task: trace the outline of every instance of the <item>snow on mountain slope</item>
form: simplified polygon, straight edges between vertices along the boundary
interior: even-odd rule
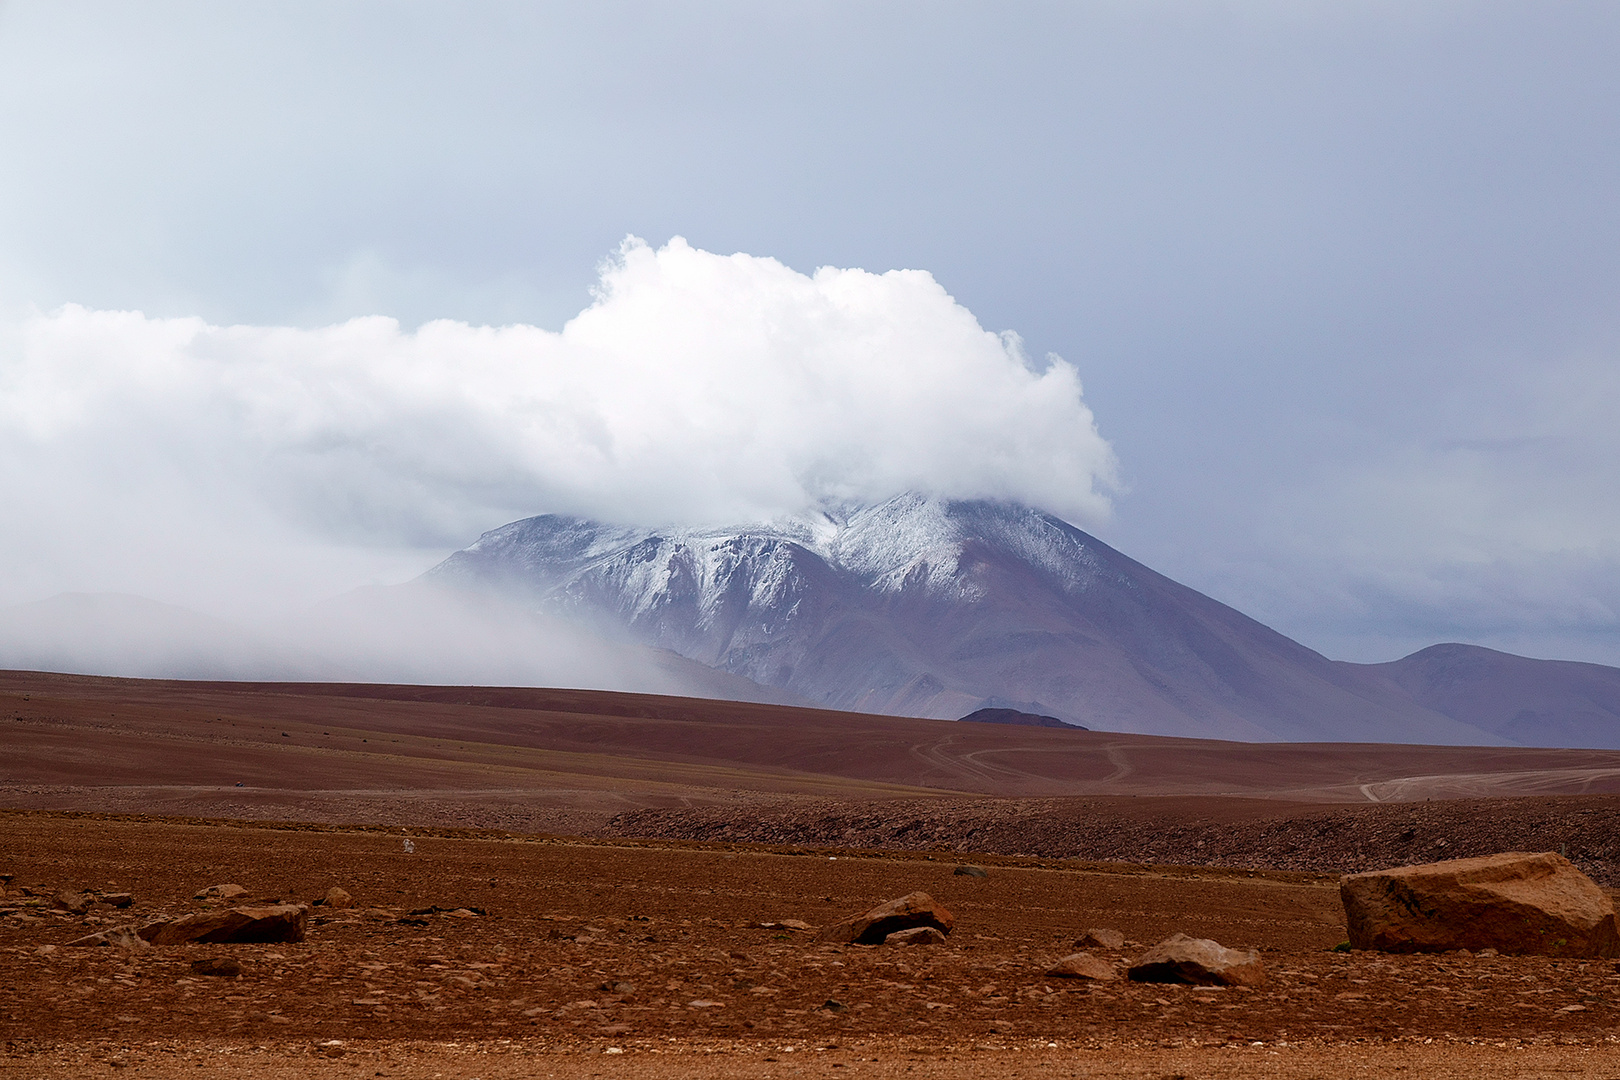
[[[944,500],[908,493],[875,506],[834,506],[813,517],[718,529],[643,530],[548,514],[497,528],[429,572],[427,581],[496,592],[534,609],[584,620],[597,632],[613,632],[833,707],[954,718],[985,706],[1020,708],[1098,729],[1224,738],[1493,744],[1505,739],[1421,705],[1383,673],[1334,663],[1237,612],[1154,572],[1052,515],[1010,503]]]

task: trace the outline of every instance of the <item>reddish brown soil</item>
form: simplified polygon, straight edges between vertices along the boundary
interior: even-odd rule
[[[134,892],[137,906],[123,913],[98,905],[89,917],[47,913],[41,904],[0,919],[0,978],[10,990],[0,1010],[0,1034],[14,1062],[53,1060],[67,1045],[159,1060],[163,1045],[314,1047],[333,1039],[371,1051],[399,1039],[455,1042],[517,1039],[537,1050],[580,1052],[612,1045],[647,1055],[672,1036],[766,1052],[836,1045],[848,1055],[873,1041],[888,1049],[1118,1045],[1236,1047],[1376,1041],[1604,1045],[1620,1019],[1620,977],[1613,962],[1465,956],[1401,957],[1328,951],[1343,935],[1334,880],[1317,875],[1130,869],[992,861],[987,879],[953,875],[952,862],[898,854],[845,857],[658,845],[468,838],[418,833],[408,855],[397,833],[214,825],[14,813],[2,818],[13,894],[88,888]],[[62,945],[101,926],[194,910],[197,889],[229,880],[263,898],[308,899],[339,883],[363,906],[320,914],[303,944],[156,948],[139,952]],[[1130,941],[1116,963],[1176,930],[1261,950],[1271,977],[1256,991],[1131,984],[1075,985],[1043,974],[1085,927],[1118,927]],[[801,932],[760,927],[787,918],[822,924],[913,889],[927,890],[955,910],[959,927],[943,948],[821,947]],[[193,975],[191,960],[233,955],[244,967],[236,980]],[[408,914],[432,906],[482,908],[486,915]]]
[[[1610,860],[1615,799],[1572,792],[1607,785],[1614,753],[1366,747],[1249,747],[921,721],[579,692],[200,685],[0,675],[0,803],[23,809],[0,812],[0,872],[13,875],[0,908],[0,1076],[299,1076],[902,1076],[1059,1075],[1063,1076],[1620,1075],[1620,975],[1613,962],[1329,952],[1344,936],[1333,874],[1164,866],[1197,861],[1245,866],[1462,852],[1512,836]],[[342,884],[361,906],[319,914],[303,944],[122,950],[62,946],[92,929],[197,909],[197,889],[230,880],[265,898],[310,899]],[[1043,974],[1082,928],[1115,926],[1131,940],[1116,964],[1176,930],[1260,950],[1271,977],[1256,991],[1063,982]],[[919,888],[955,910],[959,928],[943,948],[827,947],[761,922],[826,923]],[[1334,792],[1424,791],[1555,789],[1568,797],[1332,805]],[[52,914],[47,898],[62,889],[134,892],[135,907]],[[191,960],[228,954],[244,965],[237,979],[194,976]],[[105,810],[304,821],[287,824],[120,817]],[[664,834],[650,839],[537,837],[544,830]],[[955,876],[956,846],[990,875]],[[682,842],[685,835],[746,836],[763,844]],[[483,915],[410,914],[432,908],[482,908]]]
[[[59,789],[65,805],[246,815],[255,805],[271,811],[290,800],[314,815],[354,821],[358,807],[386,804],[396,790],[449,806],[486,808],[487,826],[538,827],[547,807],[609,815],[627,807],[732,802],[742,794],[876,798],[952,794],[1029,797],[1178,795],[1333,803],[1499,796],[1620,793],[1620,751],[1314,744],[1246,744],[889,717],[745,703],[580,691],[487,688],[188,683],[0,672],[0,718],[8,751],[0,797],[15,804],[45,805]]]

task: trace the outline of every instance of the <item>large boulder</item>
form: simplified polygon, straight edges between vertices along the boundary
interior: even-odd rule
[[[1257,952],[1229,949],[1212,940],[1192,938],[1178,932],[1146,952],[1127,971],[1129,979],[1138,982],[1213,985],[1256,986],[1264,981],[1263,967]]]
[[[890,934],[918,927],[929,926],[948,936],[954,926],[954,916],[944,907],[924,892],[915,892],[876,907],[866,913],[824,928],[816,935],[819,941],[846,944],[881,945]]]
[[[1432,952],[1493,948],[1504,954],[1610,958],[1620,954],[1614,905],[1593,881],[1558,854],[1515,852],[1354,874],[1340,879],[1351,947],[1392,952]]]
[[[241,907],[193,914],[169,921],[154,922],[140,928],[139,935],[154,946],[190,943],[243,943],[298,942],[304,939],[308,907],[302,903],[249,907]]]

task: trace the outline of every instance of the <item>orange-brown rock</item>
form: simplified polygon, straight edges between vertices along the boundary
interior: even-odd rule
[[[304,939],[308,907],[302,903],[252,907],[243,907],[193,914],[169,921],[151,923],[140,928],[139,935],[153,945],[169,945],[195,942],[222,943],[296,942]]]
[[[1593,957],[1620,956],[1613,903],[1589,878],[1558,854],[1515,852],[1348,875],[1340,880],[1351,947],[1392,952],[1430,952],[1492,948],[1504,954]]]
[[[349,892],[340,887],[334,886],[325,893],[321,902],[326,907],[336,909],[346,909],[353,906],[353,898]]]
[[[1059,978],[1069,978],[1102,981],[1112,980],[1118,976],[1115,966],[1086,952],[1078,952],[1062,958],[1045,972],[1049,976]]]
[[[883,943],[890,946],[904,946],[937,945],[946,943],[946,937],[942,932],[931,926],[921,926],[894,932],[885,937]]]
[[[1264,970],[1257,952],[1225,948],[1213,940],[1197,939],[1179,933],[1153,947],[1128,969],[1128,977],[1135,982],[1176,983],[1195,985],[1223,985],[1256,986],[1264,981]]]
[[[819,941],[846,944],[881,944],[891,933],[923,926],[932,926],[943,934],[949,934],[954,926],[954,915],[925,892],[915,892],[876,907],[866,913],[823,928],[816,937]]]
[[[1117,930],[1105,928],[1092,928],[1083,932],[1075,942],[1076,949],[1099,948],[1111,950],[1123,949],[1125,942],[1124,935]]]
[[[224,883],[206,887],[198,891],[193,898],[198,900],[217,899],[234,899],[247,896],[248,890],[239,884],[231,883]]]

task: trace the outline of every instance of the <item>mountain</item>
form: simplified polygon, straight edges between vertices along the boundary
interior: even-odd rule
[[[835,708],[947,718],[990,706],[1046,715],[1097,730],[1249,740],[1409,742],[1492,745],[1520,741],[1419,701],[1388,671],[1329,660],[1238,612],[1155,572],[1055,516],[1012,503],[938,499],[910,493],[874,506],[837,508],[803,518],[719,529],[645,529],[555,515],[532,517],[491,531],[429,572],[424,581],[490,593],[684,656],[713,668]]]
[[[1620,748],[1620,669],[1589,663],[1532,659],[1471,645],[1449,643],[1431,646],[1395,662],[1367,666],[1402,687],[1421,705],[1469,723],[1508,740],[1529,745],[1607,748]]]

